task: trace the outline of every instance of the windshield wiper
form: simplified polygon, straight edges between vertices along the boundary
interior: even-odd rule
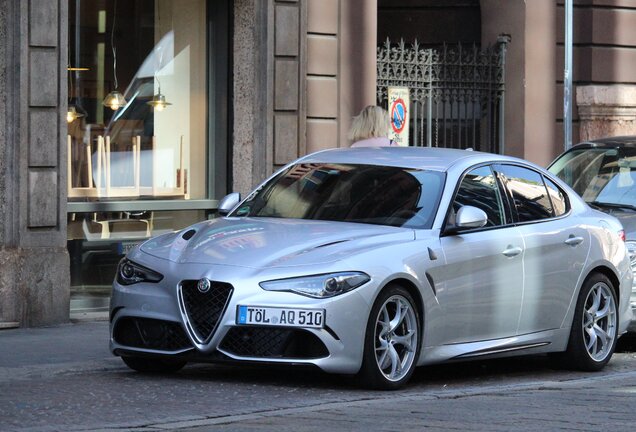
[[[636,206],[628,204],[614,203],[601,202],[597,201],[591,201],[593,202],[588,202],[588,204],[594,207],[602,209],[604,208],[617,209],[624,209],[629,210],[636,211]]]

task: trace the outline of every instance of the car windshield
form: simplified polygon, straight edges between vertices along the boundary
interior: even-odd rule
[[[635,208],[636,204],[636,150],[628,147],[620,148],[593,148],[577,149],[564,154],[552,164],[549,170],[567,183],[587,202],[598,206]]]
[[[270,217],[352,222],[416,228],[430,228],[437,208],[444,182],[444,174],[440,172],[384,166],[353,164],[323,163],[299,163],[288,168],[251,194],[241,206],[233,212],[230,216]]]

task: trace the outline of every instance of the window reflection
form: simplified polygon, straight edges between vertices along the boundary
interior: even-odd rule
[[[556,216],[562,215],[566,213],[568,209],[568,205],[566,200],[565,193],[553,182],[547,178],[544,177],[546,185],[553,207]]]
[[[449,222],[452,227],[454,224],[454,217],[459,208],[467,205],[476,207],[482,210],[487,214],[488,218],[486,226],[494,226],[503,225],[505,221],[503,210],[503,206],[496,180],[494,175],[489,167],[480,167],[469,172],[464,177],[454,200]]]
[[[502,179],[512,198],[519,222],[523,222],[543,219],[553,217],[552,205],[547,193],[542,177],[539,173],[522,167],[510,165],[501,165],[496,168]]]
[[[68,195],[71,200],[130,199],[185,199],[206,197],[206,25],[205,0],[109,0],[99,1],[77,0],[69,3],[69,106],[75,110],[75,115],[69,115],[68,160]],[[103,102],[115,92],[122,94],[121,105]]]
[[[354,222],[400,226],[413,226],[422,227],[430,225],[443,184],[443,174],[434,172],[379,166],[339,164],[316,164],[300,164],[293,166],[271,181],[247,200],[236,212],[235,216],[276,217]]]

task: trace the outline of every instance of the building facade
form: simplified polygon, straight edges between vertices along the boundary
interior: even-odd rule
[[[349,146],[347,134],[352,117],[364,106],[376,103],[376,51],[383,40],[415,39],[427,46],[458,43],[488,46],[503,34],[510,36],[505,67],[505,152],[545,165],[563,150],[563,1],[547,0],[220,0],[0,0],[0,326],[38,326],[68,321],[70,308],[103,307],[117,262],[128,249],[148,237],[179,228],[213,215],[218,202],[229,191],[247,192],[279,167],[302,155],[325,148]],[[574,137],[635,133],[636,35],[636,7],[631,0],[575,0],[574,76],[578,109],[574,111]]]

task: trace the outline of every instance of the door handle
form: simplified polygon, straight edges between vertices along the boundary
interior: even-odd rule
[[[522,251],[523,250],[519,247],[514,247],[510,245],[501,253],[504,255],[508,257],[513,257],[519,255]]]
[[[570,235],[570,237],[566,240],[563,242],[567,245],[571,246],[575,246],[583,242],[583,238],[581,237],[576,237],[572,235]]]

